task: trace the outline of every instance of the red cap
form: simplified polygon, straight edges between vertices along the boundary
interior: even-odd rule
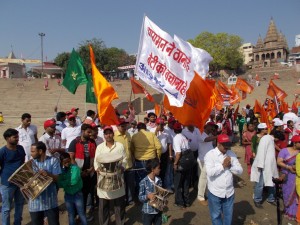
[[[46,120],[44,123],[44,129],[48,128],[49,127],[53,127],[51,126],[56,125],[56,122],[52,119],[48,119],[50,120]]]
[[[176,121],[174,117],[169,117],[168,119],[168,123],[172,123],[172,122]]]
[[[130,111],[126,109],[125,109],[122,111],[123,115],[131,113],[130,112]]]
[[[300,135],[295,135],[291,138],[291,142],[295,143],[296,142],[300,142]]]
[[[77,118],[72,114],[70,114],[67,116],[68,120],[72,118]]]
[[[70,111],[66,111],[66,114],[67,116],[72,113]]]
[[[73,108],[69,111],[72,113],[75,111],[79,110],[79,108]]]
[[[95,128],[99,126],[93,122],[93,123],[90,124],[92,128]]]
[[[119,126],[123,124],[128,123],[124,118],[123,118],[119,118],[118,120],[118,124],[115,125]]]
[[[219,134],[221,135],[218,135],[217,139],[218,143],[222,143],[220,144],[225,143],[231,143],[231,142],[228,135],[224,134]]]
[[[163,120],[165,119],[159,118],[156,119],[156,124],[164,124],[165,121]]]
[[[111,130],[113,133],[113,128],[110,126],[106,126],[103,128],[103,132],[105,132],[107,130]]]
[[[173,129],[175,130],[179,130],[183,128],[182,127],[181,123],[177,122],[173,125]]]

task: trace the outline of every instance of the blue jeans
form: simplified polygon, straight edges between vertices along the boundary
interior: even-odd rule
[[[146,165],[146,161],[137,161],[137,159],[134,163],[134,167],[135,169],[139,169],[140,170],[136,170],[135,173],[136,189],[136,193],[139,193],[139,184],[142,179],[147,176]]]
[[[82,225],[87,225],[86,214],[85,216],[84,206],[83,195],[81,191],[78,192],[72,195],[70,194],[65,193],[65,202],[68,213],[69,223],[69,225],[75,225],[75,222],[76,210],[80,218],[81,222]]]
[[[22,219],[23,208],[24,202],[24,198],[20,190],[17,186],[13,185],[5,186],[6,185],[1,185],[0,187],[2,199],[2,225],[10,225],[10,212],[12,208],[12,200],[14,199],[15,212],[14,215],[14,225],[21,225]]]
[[[208,190],[208,202],[211,220],[213,225],[231,225],[232,220],[233,208],[234,198],[234,194],[228,198],[221,198],[214,195],[210,192]],[[222,220],[222,216],[223,214],[223,218]]]
[[[171,190],[174,186],[174,175],[173,162],[172,162],[169,160],[167,165],[165,178],[164,180],[164,184],[166,189]]]
[[[129,203],[133,201],[133,197],[135,196],[135,172],[131,170],[125,170],[124,174],[125,188],[126,203]]]
[[[149,214],[143,213],[142,217],[143,225],[161,225],[162,223],[162,212],[157,213],[159,214]]]
[[[261,171],[259,182],[257,182],[255,183],[254,192],[254,201],[257,202],[261,202],[263,198],[262,197],[264,185],[263,173]],[[267,187],[268,189],[268,194],[267,201],[270,202],[274,202],[275,200],[275,187]]]
[[[44,218],[47,217],[48,223],[48,225],[60,225],[59,220],[59,211],[58,207],[56,207],[44,211],[30,212],[31,220],[31,224],[34,225],[44,225]]]

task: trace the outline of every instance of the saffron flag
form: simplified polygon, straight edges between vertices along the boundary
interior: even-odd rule
[[[240,102],[241,100],[241,98],[237,91],[236,92],[235,87],[233,84],[231,87],[231,93],[232,93],[230,97],[230,105],[233,105]]]
[[[92,77],[89,73],[87,76],[87,81],[88,81],[86,85],[86,102],[88,103],[92,103],[97,104],[97,100],[95,96],[93,83],[92,78]]]
[[[255,100],[254,111],[254,113],[259,113],[260,115],[262,110],[260,102],[257,100]]]
[[[213,88],[212,88],[210,83],[205,80],[200,76],[196,73],[190,87],[187,92],[187,95],[185,99],[184,104],[182,107],[171,106],[167,97],[165,95],[163,105],[167,110],[171,111],[175,118],[179,121],[184,125],[193,125],[197,127],[202,131],[207,120],[216,102],[216,96]]]
[[[209,63],[213,58],[204,50],[195,48],[187,42],[182,40],[176,36],[174,38],[154,24],[149,18],[145,16],[142,27],[138,52],[135,70],[135,73],[144,81],[153,88],[167,96],[171,105],[180,107],[183,105],[186,93],[194,76],[194,70],[201,72],[201,75],[205,76],[208,71]]]
[[[151,94],[137,81],[132,77],[130,79],[133,93],[135,94],[144,93],[146,97],[150,102],[154,102],[155,101]]]
[[[272,80],[270,80],[269,85],[267,91],[267,95],[273,98],[275,98],[275,96],[278,100],[282,101],[286,96],[287,98],[287,96],[286,92],[281,89],[277,86],[276,85]]]
[[[230,95],[232,95],[232,91],[226,86],[226,84],[221,81],[218,81],[217,83],[218,85],[218,89],[221,94]]]
[[[118,98],[118,95],[110,84],[103,76],[97,68],[95,63],[95,59],[92,47],[90,45],[89,47],[90,53],[90,57],[92,69],[92,76],[94,87],[95,96],[96,96],[98,103],[98,112],[99,118],[101,123],[105,125],[114,125],[118,123],[118,119],[116,115],[115,110],[112,105],[111,103],[113,100]]]
[[[237,83],[236,81],[235,87],[241,91],[248,93],[251,93],[253,90],[255,88],[246,81],[240,78],[237,78]]]
[[[135,94],[144,93],[144,89],[145,90],[143,86],[137,81],[132,77],[131,76],[130,80],[132,88],[132,92]]]
[[[73,49],[69,59],[65,76],[63,81],[62,84],[65,88],[73,94],[75,94],[76,91],[79,85],[86,84],[87,82],[86,74],[82,59],[81,58],[79,54]]]

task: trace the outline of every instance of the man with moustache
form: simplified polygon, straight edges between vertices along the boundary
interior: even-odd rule
[[[208,202],[210,213],[211,220],[213,225],[217,225],[222,224],[227,225],[231,225],[233,211],[234,197],[233,174],[239,175],[244,171],[236,156],[230,149],[231,143],[229,136],[225,134],[222,134],[217,137],[217,147],[211,150],[205,155],[204,160],[206,169],[208,184]]]
[[[93,183],[94,169],[94,161],[96,149],[96,145],[95,140],[91,138],[92,134],[92,126],[88,124],[81,124],[81,135],[77,137],[70,143],[68,151],[71,157],[72,163],[76,163],[81,169],[81,173],[83,184],[82,190],[84,202],[84,211],[86,211],[86,207],[88,195],[94,193],[93,191],[94,187]],[[87,217],[87,221],[91,221],[93,218],[92,214]],[[93,205],[95,203],[92,203],[92,207]]]
[[[31,115],[28,113],[24,113],[21,117],[21,125],[16,128],[16,129],[19,133],[19,145],[22,145],[25,151],[26,155],[25,162],[27,162],[31,157],[31,146],[32,144],[37,142],[38,141],[37,134],[37,128],[36,126],[31,124]]]
[[[14,225],[21,225],[23,208],[24,203],[24,199],[19,187],[8,181],[8,178],[24,163],[25,159],[25,153],[24,148],[20,145],[18,145],[19,138],[17,130],[9,128],[4,132],[3,136],[6,141],[6,145],[0,149],[0,172],[1,180],[0,191],[2,198],[2,225],[10,225],[10,212],[12,208],[12,203],[14,200],[14,206],[15,210],[14,217]]]
[[[40,170],[42,170],[42,175],[46,176],[50,176],[53,180],[53,181],[38,197],[33,200],[29,199],[28,205],[31,218],[31,225],[44,225],[44,217],[47,217],[48,223],[50,225],[59,225],[59,214],[57,192],[57,188],[56,184],[58,177],[61,172],[60,164],[58,159],[54,157],[46,155],[46,146],[43,142],[39,141],[31,146],[31,155],[35,163]]]
[[[97,194],[99,198],[99,225],[108,225],[110,216],[110,208],[113,207],[115,214],[115,225],[123,225],[125,222],[125,202],[124,198],[125,194],[125,189],[123,185],[117,190],[111,191],[101,189],[98,185],[97,190]],[[102,165],[97,159],[106,158],[113,156],[122,157],[122,171],[128,164],[126,154],[123,144],[120,143],[114,140],[114,134],[112,126],[107,126],[103,128],[104,136],[105,141],[98,146],[97,147],[94,165],[95,170],[98,172],[98,184],[101,179],[104,179],[104,176],[100,174],[100,169]]]
[[[46,155],[50,156],[55,155],[59,156],[59,153],[64,152],[65,152],[65,150],[62,146],[62,142],[60,136],[55,133],[56,129],[56,123],[53,119],[49,119],[44,122],[44,126],[45,132],[39,139],[39,141],[41,141],[47,146]]]

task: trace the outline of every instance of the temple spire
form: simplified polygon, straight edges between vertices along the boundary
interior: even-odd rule
[[[256,44],[256,48],[263,48],[263,42],[260,34],[259,36]]]
[[[274,21],[272,17],[271,18],[271,19],[268,29],[266,36],[264,40],[264,42],[265,44],[270,42],[274,42],[278,41],[278,34],[276,26]]]

